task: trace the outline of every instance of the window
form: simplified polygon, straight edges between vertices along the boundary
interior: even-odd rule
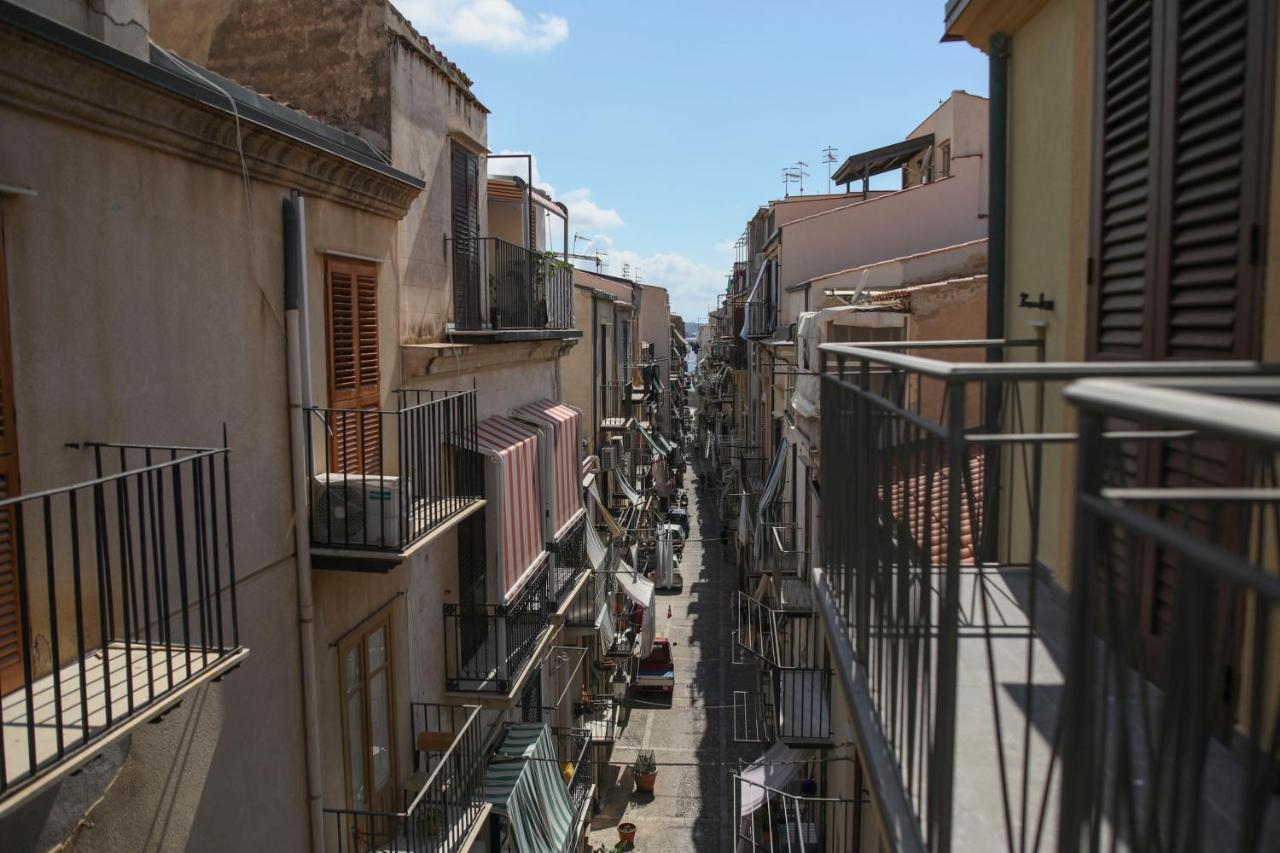
[[[451,148],[451,203],[454,321],[457,328],[473,330],[481,328],[481,308],[480,227],[478,207],[479,189],[478,156],[454,141]]]
[[[330,402],[335,411],[333,415],[330,466],[336,473],[381,474],[380,419],[377,411],[381,398],[381,389],[376,265],[365,262],[331,257],[326,259],[328,344],[330,368]]]
[[[389,615],[383,612],[340,646],[343,736],[347,770],[348,799],[352,810],[383,812],[395,812],[400,805],[397,800],[394,731],[394,697]]]
[[[1266,55],[1269,0],[1175,0],[1099,0],[1098,87],[1096,93],[1089,352],[1098,358],[1255,358],[1259,348],[1260,252],[1255,244],[1265,215],[1265,128],[1269,125],[1266,83],[1271,77],[1271,59]]]
[[[944,178],[949,177],[951,173],[951,142],[948,140],[941,143],[939,147],[939,167],[938,178]]]
[[[13,538],[14,524],[13,511],[0,511],[0,695],[15,689],[24,684],[22,630],[19,597],[17,565]],[[20,493],[17,481],[18,472],[17,439],[14,417],[13,383],[3,231],[3,223],[0,223],[0,501]]]

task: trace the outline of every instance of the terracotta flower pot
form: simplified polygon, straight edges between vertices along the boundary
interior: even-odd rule
[[[634,823],[624,822],[617,827],[621,843],[626,844],[633,843],[638,829]]]
[[[655,781],[656,783],[657,772],[656,771],[646,774],[634,773],[636,785],[638,790],[650,793],[654,791]]]

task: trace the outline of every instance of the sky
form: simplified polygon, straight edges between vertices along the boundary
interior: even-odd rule
[[[668,287],[673,311],[688,321],[701,321],[724,286],[734,258],[733,244],[758,206],[783,195],[782,170],[800,160],[809,163],[804,192],[826,192],[827,172],[822,149],[834,145],[840,158],[902,139],[955,89],[987,95],[987,64],[983,54],[964,43],[940,43],[944,0],[735,0],[392,0],[407,17],[474,80],[473,91],[490,110],[487,139],[493,152],[532,152],[536,160],[535,181],[569,206],[574,251],[607,253],[605,271],[619,276],[625,263],[646,283]],[[490,171],[512,171],[517,160],[494,160]],[[876,186],[894,187],[896,176],[884,176]]]

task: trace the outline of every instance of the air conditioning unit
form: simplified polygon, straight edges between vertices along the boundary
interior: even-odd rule
[[[601,467],[601,471],[610,471],[616,469],[618,460],[618,449],[611,443],[603,446],[600,453]]]
[[[399,547],[402,537],[402,485],[400,477],[333,473],[324,473],[315,476],[311,508],[313,540],[333,546],[370,547]]]

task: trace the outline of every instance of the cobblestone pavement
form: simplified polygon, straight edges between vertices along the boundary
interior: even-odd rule
[[[656,693],[633,695],[629,721],[618,737],[606,778],[615,781],[605,792],[604,808],[592,819],[590,841],[611,851],[618,840],[616,825],[625,819],[638,827],[635,851],[732,851],[731,769],[759,755],[759,745],[734,743],[733,690],[755,690],[755,667],[732,664],[732,637],[737,581],[732,559],[720,545],[714,494],[700,489],[692,471],[683,483],[689,494],[690,536],[677,570],[683,575],[683,588],[671,595],[659,591],[657,598],[657,633],[674,640],[677,684],[670,700]],[[654,795],[635,792],[629,765],[640,749],[653,749],[659,768]]]

